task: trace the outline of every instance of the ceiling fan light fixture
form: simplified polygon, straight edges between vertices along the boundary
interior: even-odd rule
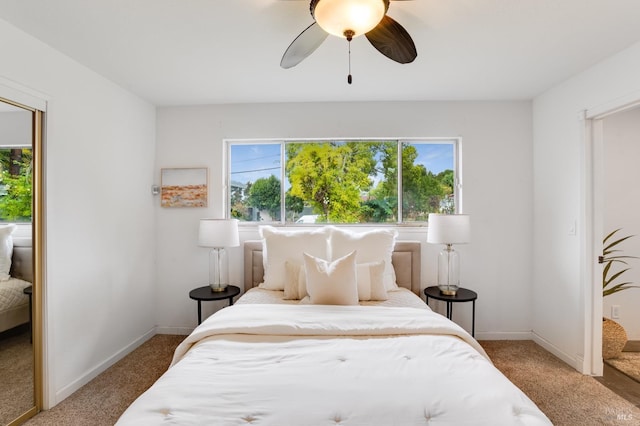
[[[311,2],[311,12],[318,25],[328,33],[340,37],[347,38],[347,32],[354,37],[367,33],[378,25],[384,16],[388,7],[388,0],[316,0]]]

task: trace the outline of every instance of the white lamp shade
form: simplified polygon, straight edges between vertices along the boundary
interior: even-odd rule
[[[226,247],[234,247],[239,246],[238,219],[200,219],[198,245],[204,247],[217,247],[221,248]]]
[[[354,36],[359,36],[373,29],[383,18],[386,12],[386,7],[383,0],[320,0],[316,3],[313,13],[314,18],[320,27],[331,34],[340,37],[345,37],[345,31],[349,30],[354,32]]]
[[[427,242],[437,244],[462,244],[470,242],[470,216],[462,214],[449,215],[443,214],[429,214],[428,219],[428,231]]]

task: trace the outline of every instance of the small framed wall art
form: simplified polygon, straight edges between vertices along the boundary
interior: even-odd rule
[[[208,183],[208,168],[161,168],[161,207],[207,207]]]

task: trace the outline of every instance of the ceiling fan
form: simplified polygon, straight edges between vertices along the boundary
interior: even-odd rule
[[[310,0],[310,12],[315,21],[303,31],[297,37],[286,50],[281,60],[281,67],[286,69],[294,67],[316,50],[330,34],[345,38],[349,43],[355,37],[363,34],[378,51],[393,61],[403,64],[412,62],[417,56],[415,45],[410,35],[402,26],[386,14],[389,7],[389,0]],[[351,83],[350,73],[347,81]]]

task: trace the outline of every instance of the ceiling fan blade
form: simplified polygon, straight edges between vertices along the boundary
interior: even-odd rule
[[[385,15],[379,24],[372,30],[365,34],[367,38],[378,51],[387,57],[395,61],[403,64],[412,62],[417,57],[417,53],[415,45],[411,37],[408,33],[401,25],[391,18]]]
[[[316,50],[328,36],[328,33],[321,28],[316,22],[315,22],[308,27],[292,42],[283,55],[280,65],[283,68],[287,69],[295,66]]]

